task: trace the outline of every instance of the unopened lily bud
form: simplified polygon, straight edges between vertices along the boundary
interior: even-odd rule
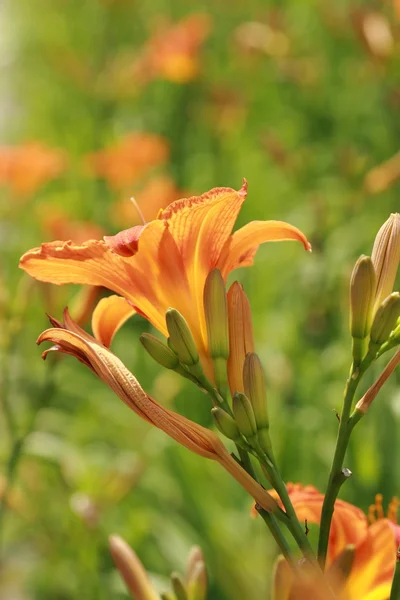
[[[192,334],[186,321],[179,311],[170,307],[166,313],[166,323],[170,338],[170,342],[180,361],[182,363],[188,366],[194,365],[199,362],[199,355]]]
[[[175,572],[174,571],[171,575],[171,582],[174,593],[176,597],[176,600],[188,600],[188,596],[187,593],[183,579],[179,573]]]
[[[389,336],[396,327],[398,318],[400,314],[400,295],[397,291],[386,298],[377,311],[372,326],[370,336],[370,346],[375,346],[378,348],[389,339]]]
[[[252,324],[250,304],[241,284],[234,282],[230,288],[227,295],[228,305],[229,329],[229,343],[230,351],[228,361],[228,376],[230,389],[232,395],[236,392],[244,392],[243,379],[243,367],[246,354],[254,351],[254,340]]]
[[[356,363],[360,363],[365,354],[367,342],[372,322],[374,304],[376,289],[376,277],[373,264],[371,258],[363,255],[359,258],[354,267],[351,278],[350,285],[350,332],[353,339],[353,358]]]
[[[187,582],[187,594],[188,600],[205,600],[207,592],[207,576],[206,567],[204,562],[198,562],[193,569],[191,577]]]
[[[394,213],[389,218],[381,227],[375,239],[371,258],[375,269],[377,280],[377,285],[375,301],[375,312],[386,297],[392,292],[400,260],[400,213]]]
[[[137,600],[157,600],[158,596],[154,590],[150,582],[146,572],[142,564],[134,552],[122,538],[116,535],[112,535],[109,539],[109,548],[115,564],[124,580],[129,591],[133,598]]]
[[[236,422],[240,432],[248,439],[254,437],[257,432],[256,422],[253,409],[249,399],[242,393],[238,392],[233,395],[233,404],[232,404],[234,416]]]
[[[251,352],[246,355],[243,371],[243,377],[245,393],[249,399],[252,405],[258,429],[269,428],[269,422],[267,406],[266,384],[264,371],[260,360],[257,354]]]
[[[214,407],[211,411],[216,426],[219,431],[226,437],[234,441],[240,439],[241,435],[237,425],[234,419],[226,412],[222,408],[218,407]]]
[[[179,360],[175,353],[164,343],[153,335],[144,332],[140,337],[140,341],[150,356],[159,364],[165,367],[165,368],[175,370],[179,365]]]
[[[221,358],[228,359],[229,353],[228,314],[225,284],[221,272],[217,269],[213,269],[209,274],[206,280],[204,291],[204,307],[206,320],[209,350],[211,358]]]

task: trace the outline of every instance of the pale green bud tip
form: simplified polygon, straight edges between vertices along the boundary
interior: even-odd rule
[[[209,350],[211,358],[228,358],[229,352],[228,317],[227,301],[225,285],[221,272],[217,269],[213,269],[209,274],[206,280],[204,291],[204,307],[206,320]]]
[[[234,419],[220,407],[214,407],[211,411],[215,424],[217,428],[223,435],[232,440],[236,440],[241,437],[240,432],[236,423]]]
[[[187,585],[188,600],[205,600],[207,592],[207,574],[206,567],[204,562],[198,562],[194,567],[191,579],[188,580]]]
[[[398,292],[394,292],[384,300],[384,301],[378,309],[373,322],[370,337],[372,343],[379,346],[386,342],[392,332],[396,327],[400,312],[400,295]]]
[[[376,288],[376,277],[374,267],[370,257],[364,255],[359,258],[354,267],[351,278],[350,285],[350,332],[353,338],[363,339],[368,336],[370,331],[372,320]]]
[[[176,369],[179,365],[179,360],[175,353],[165,344],[153,335],[144,332],[139,339],[143,346],[152,358],[159,364],[169,369]]]
[[[260,360],[257,354],[251,352],[246,355],[243,370],[243,375],[244,389],[252,405],[258,429],[261,429],[269,426],[266,391],[266,384],[264,371]]]
[[[199,355],[192,334],[186,321],[179,311],[170,307],[166,313],[166,323],[170,338],[170,344],[177,354],[180,361],[184,364],[189,366],[197,364],[199,361]]]
[[[247,438],[253,437],[257,432],[257,427],[253,409],[249,399],[243,394],[238,392],[233,395],[233,402],[232,406],[235,420],[240,432]]]

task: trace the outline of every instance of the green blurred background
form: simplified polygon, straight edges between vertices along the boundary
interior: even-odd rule
[[[299,244],[273,244],[260,248],[254,267],[233,274],[243,283],[252,303],[258,351],[267,372],[273,441],[285,479],[324,487],[333,450],[343,387],[351,361],[348,330],[348,278],[357,256],[370,253],[376,232],[392,211],[398,211],[400,108],[399,3],[310,0],[131,1],[127,0],[6,0],[0,4],[1,63],[0,119],[1,373],[0,445],[2,464],[1,559],[0,598],[21,600],[122,599],[128,597],[110,559],[106,538],[112,533],[123,535],[164,590],[171,570],[183,570],[188,550],[193,543],[202,546],[210,572],[210,599],[268,598],[271,565],[277,551],[262,521],[250,517],[251,500],[217,465],[195,456],[143,423],[83,367],[71,358],[42,362],[35,338],[47,325],[45,310],[59,319],[65,304],[79,312],[83,297],[76,287],[56,288],[35,283],[16,268],[23,251],[52,239],[76,239],[114,233],[139,221],[128,197],[134,195],[148,219],[176,197],[218,186],[239,187],[246,176],[250,191],[237,225],[256,219],[283,219],[301,228],[313,243],[313,255],[304,254]],[[356,432],[346,463],[355,474],[341,495],[365,510],[379,491],[387,501],[400,491],[399,450],[400,397],[395,375]],[[137,341],[140,333],[151,329],[148,323],[135,316],[117,335],[112,349],[138,377],[144,388],[161,402],[210,427],[210,406],[204,395],[175,376],[156,367]]]

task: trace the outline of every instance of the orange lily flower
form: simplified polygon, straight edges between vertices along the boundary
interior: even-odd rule
[[[34,194],[40,187],[49,181],[59,176],[66,169],[66,159],[64,154],[61,150],[49,148],[40,142],[30,142],[18,146],[12,147],[6,146],[0,147],[0,184],[8,185],[13,193],[17,196],[24,197]]]
[[[162,137],[154,134],[146,133],[132,133],[125,136],[108,149],[90,154],[87,158],[90,170],[94,174],[105,179],[111,188],[119,190],[127,187],[145,175],[153,168],[167,161],[169,151],[167,141]]]
[[[63,323],[50,318],[53,327],[43,332],[38,339],[38,344],[48,340],[53,346],[42,353],[44,360],[48,353],[54,351],[72,355],[88,367],[119,396],[121,400],[139,416],[149,423],[162,430],[173,439],[193,452],[199,455],[216,461],[236,479],[249,494],[269,512],[276,510],[278,505],[271,495],[246,472],[230,454],[215,433],[180,415],[159,405],[155,400],[146,394],[134,376],[116,356],[76,324],[65,309]]]
[[[143,226],[137,226],[101,240],[90,240],[81,245],[58,241],[44,244],[25,253],[20,262],[20,267],[37,279],[58,284],[74,283],[103,286],[119,294],[101,300],[95,309],[92,322],[94,334],[105,346],[109,345],[115,332],[135,311],[150,321],[163,335],[168,336],[164,314],[170,306],[176,309],[185,317],[193,335],[203,367],[209,377],[212,372],[208,354],[207,332],[203,304],[203,292],[207,276],[214,267],[220,269],[225,280],[230,272],[239,267],[251,265],[259,245],[265,241],[299,240],[308,251],[310,245],[303,233],[295,227],[280,221],[253,221],[232,234],[233,227],[247,193],[247,183],[238,191],[228,188],[215,188],[201,196],[178,200],[159,213],[159,217]]]
[[[387,519],[377,520],[369,526],[367,517],[360,509],[342,500],[336,500],[330,535],[326,576],[330,584],[335,590],[338,600],[388,600],[395,567],[397,543],[393,524]],[[286,562],[280,561],[277,565],[275,581],[275,600],[305,600],[310,597],[319,600],[326,600],[327,596],[306,573],[305,580],[297,581]],[[303,486],[299,484],[288,484],[287,489],[299,520],[303,521],[307,519],[308,523],[319,523],[324,496],[313,486]],[[349,570],[347,578],[340,574],[338,567],[350,545],[354,554],[348,563]],[[310,596],[310,590],[314,591]]]

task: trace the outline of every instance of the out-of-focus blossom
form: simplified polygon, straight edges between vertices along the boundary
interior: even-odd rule
[[[169,153],[168,144],[164,138],[158,135],[138,132],[126,135],[107,149],[90,154],[86,159],[91,173],[106,180],[111,188],[119,190],[126,188],[144,176],[155,167],[167,162]]]
[[[370,170],[365,177],[364,184],[365,188],[369,193],[374,194],[383,192],[392,186],[400,177],[400,152],[398,152],[389,159]]]
[[[0,184],[8,186],[13,194],[20,197],[27,197],[32,195],[38,191],[41,187],[49,181],[58,177],[66,168],[67,163],[65,153],[58,149],[53,149],[40,142],[29,142],[18,146],[6,146],[0,147]]]
[[[232,230],[247,194],[247,183],[238,191],[228,188],[215,188],[201,196],[177,200],[160,213],[157,219],[142,226],[137,226],[101,240],[90,240],[80,246],[65,242],[52,242],[27,252],[21,259],[20,266],[37,279],[58,284],[79,283],[104,286],[118,294],[102,300],[96,309],[94,316],[97,337],[107,343],[125,320],[136,311],[147,319],[164,335],[168,337],[165,316],[170,307],[177,309],[186,320],[195,341],[202,365],[211,378],[212,370],[209,354],[203,300],[204,286],[209,272],[216,268],[220,270],[225,280],[230,272],[239,267],[251,265],[260,244],[269,241],[296,240],[301,242],[306,250],[311,248],[309,242],[299,229],[283,221],[253,221],[232,234]]]
[[[353,13],[353,23],[365,46],[372,56],[379,59],[386,59],[393,53],[394,47],[394,37],[388,20],[382,13],[375,11],[366,11],[360,10]]]
[[[141,190],[134,194],[134,203],[126,197],[114,203],[110,210],[110,217],[115,225],[119,227],[125,227],[127,223],[134,225],[143,224],[142,215],[145,223],[156,218],[160,210],[164,208],[182,196],[171,177],[164,175],[160,175],[149,180]],[[95,238],[96,236],[90,236]]]
[[[155,78],[161,78],[176,83],[185,83],[197,77],[200,67],[199,52],[210,32],[211,24],[210,16],[205,13],[196,13],[185,17],[174,25],[166,21],[160,22],[153,35],[145,46],[142,54],[133,67],[133,72],[144,83]]]
[[[360,509],[344,501],[336,500],[328,548],[328,568],[326,574],[327,581],[337,594],[338,600],[385,600],[389,598],[396,558],[397,538],[394,523],[385,518],[377,519],[369,526],[367,518]],[[322,581],[316,581],[314,575],[310,572],[299,573],[299,579],[296,578],[285,561],[280,561],[277,566],[275,577],[275,600],[305,600],[310,597],[320,600],[327,600],[326,588]],[[319,524],[324,496],[312,486],[303,486],[299,484],[287,484],[288,492],[299,520]],[[395,517],[394,504],[391,513],[391,519]]]
[[[287,56],[290,49],[290,41],[287,35],[282,31],[275,29],[264,23],[254,21],[242,23],[235,31],[235,38],[241,50],[249,52],[259,52],[274,57],[278,57]]]

